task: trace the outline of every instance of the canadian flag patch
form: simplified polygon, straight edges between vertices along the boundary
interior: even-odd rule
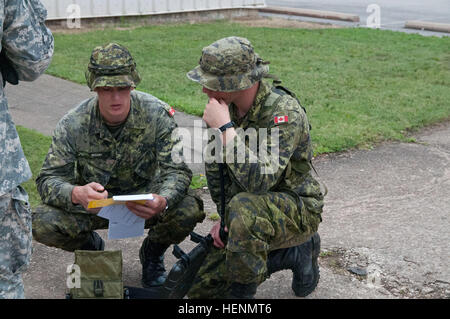
[[[170,107],[169,114],[172,116],[174,116],[175,111],[173,107]]]
[[[288,122],[288,117],[287,115],[285,116],[275,116],[274,121],[275,124],[286,123]]]

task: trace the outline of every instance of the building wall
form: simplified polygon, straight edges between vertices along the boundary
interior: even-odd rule
[[[48,20],[63,19],[76,16],[82,18],[107,17],[149,15],[153,15],[171,13],[177,13],[225,9],[253,8],[265,6],[265,0],[41,0],[48,12]]]

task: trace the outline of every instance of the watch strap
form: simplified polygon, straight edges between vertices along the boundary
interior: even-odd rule
[[[227,129],[233,127],[235,126],[233,125],[235,125],[233,121],[230,121],[219,128],[220,131],[223,132]]]

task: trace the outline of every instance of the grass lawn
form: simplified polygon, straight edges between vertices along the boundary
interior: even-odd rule
[[[271,62],[271,73],[279,76],[287,87],[297,93],[306,109],[313,128],[311,133],[316,154],[339,151],[355,147],[368,147],[381,140],[404,140],[407,132],[450,117],[450,38],[425,37],[418,35],[360,28],[315,30],[250,27],[228,22],[218,22],[207,24],[191,24],[137,27],[124,30],[107,29],[81,33],[55,34],[55,56],[47,73],[85,84],[84,73],[92,50],[95,46],[111,42],[117,42],[128,47],[137,62],[138,69],[143,79],[138,89],[150,93],[167,102],[177,109],[200,116],[206,101],[200,86],[186,78],[186,72],[196,66],[201,54],[201,49],[219,38],[232,35],[247,37],[253,44],[260,56]]]

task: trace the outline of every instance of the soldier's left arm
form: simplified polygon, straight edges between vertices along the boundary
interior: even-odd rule
[[[2,44],[2,50],[6,50],[6,56],[18,74],[19,80],[31,81],[35,79],[45,71],[50,64],[54,48],[54,40],[51,32],[44,24],[47,14],[46,10],[39,0],[33,0],[27,1],[21,0],[5,7],[5,17]]]
[[[160,170],[161,185],[159,195],[166,198],[168,206],[172,207],[182,199],[186,194],[192,179],[192,172],[185,163],[183,158],[180,153],[182,150],[182,141],[176,131],[177,125],[173,117],[164,111],[157,123],[158,123],[157,132],[157,160],[159,164]]]
[[[286,97],[278,104],[271,117],[267,130],[267,147],[261,147],[262,136],[258,134],[259,149],[257,154],[254,149],[244,142],[246,140],[238,135],[233,140],[232,144],[227,143],[224,153],[224,160],[233,178],[245,191],[253,193],[267,192],[279,183],[286,168],[294,152],[310,152],[309,144],[310,146],[309,124],[305,113],[294,99]],[[245,161],[240,161],[237,154],[245,154]],[[235,160],[231,161],[227,160],[227,156]],[[303,154],[307,157],[311,155]]]

